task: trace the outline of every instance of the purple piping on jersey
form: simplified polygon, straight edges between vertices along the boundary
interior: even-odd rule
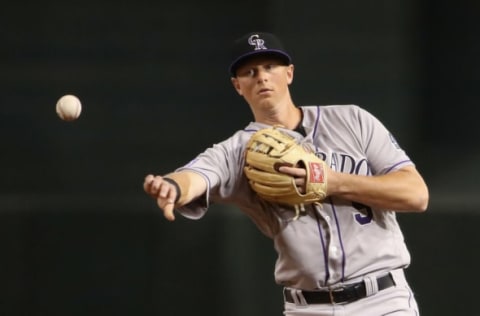
[[[413,293],[409,287],[407,285],[406,288],[409,294],[409,298],[408,303],[410,308],[414,309],[415,313],[415,315],[419,316],[418,315],[418,309],[413,306],[412,302],[414,301],[414,297]]]
[[[316,121],[314,127],[313,136],[312,136],[315,140],[318,125],[320,117],[320,106],[317,106],[317,116]]]
[[[335,206],[331,198],[330,196],[329,199],[333,212],[335,219],[336,224],[338,233],[338,237],[340,244],[342,252],[342,279],[341,277],[342,282],[344,281],[345,273],[345,267],[346,263],[345,256],[345,252],[342,238],[338,220],[337,213]]]
[[[387,169],[385,173],[388,173],[394,169],[398,166],[405,163],[410,162],[412,161],[410,160],[405,160],[403,161],[402,161],[392,166],[391,168]]]
[[[320,222],[320,219],[317,212],[316,211],[314,212],[317,222],[317,224],[319,232],[320,240],[321,242],[324,255],[325,275],[324,283],[326,284],[328,281],[330,276],[328,262],[328,251],[326,251],[325,240],[324,242],[323,234]]]
[[[188,168],[189,167],[199,160],[199,158],[196,158],[192,160],[184,166],[184,168]]]

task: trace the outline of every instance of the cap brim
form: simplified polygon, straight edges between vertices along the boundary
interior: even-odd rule
[[[281,50],[275,49],[265,49],[263,50],[253,51],[242,55],[232,62],[232,63],[229,68],[230,74],[234,75],[239,66],[244,63],[249,59],[256,56],[265,55],[270,55],[278,57],[284,61],[286,65],[292,64],[291,63],[291,57],[285,52]]]

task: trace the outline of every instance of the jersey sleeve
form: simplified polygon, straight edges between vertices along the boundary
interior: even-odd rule
[[[228,200],[230,196],[234,194],[238,182],[238,178],[241,177],[243,170],[243,147],[245,142],[243,133],[239,132],[220,143],[215,144],[201,153],[186,165],[177,169],[177,171],[186,170],[192,171],[201,175],[207,183],[207,191],[203,196],[177,209],[177,211],[184,216],[191,219],[198,219],[204,216],[210,204],[213,202]]]
[[[369,112],[357,106],[358,126],[360,141],[373,173],[376,174],[385,174],[393,170],[395,170],[407,165],[413,165],[413,163],[404,150],[400,146],[393,135],[378,118],[377,118]]]

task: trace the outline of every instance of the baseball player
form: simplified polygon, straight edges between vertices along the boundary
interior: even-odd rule
[[[371,114],[357,105],[299,106],[294,104],[289,89],[294,77],[294,67],[291,58],[277,37],[270,33],[255,32],[247,34],[234,43],[230,69],[232,86],[251,108],[254,120],[243,129],[201,153],[187,164],[166,175],[146,175],[143,185],[145,192],[154,198],[167,219],[173,221],[176,212],[190,219],[201,219],[211,203],[227,203],[235,205],[248,216],[265,235],[271,238],[278,255],[275,266],[275,280],[283,289],[285,315],[364,315],[368,316],[391,315],[419,315],[417,304],[403,272],[410,265],[410,256],[396,218],[396,212],[422,212],[427,209],[429,194],[427,186],[412,161],[383,124]],[[268,145],[251,142],[254,135],[273,129],[314,153],[315,157],[299,158],[304,163],[277,163],[266,172],[247,173],[246,157],[253,162],[271,151],[267,146],[275,146],[281,142],[280,138]],[[285,188],[282,176],[291,179],[292,193]],[[265,134],[264,139],[269,141],[277,137]],[[283,197],[297,199],[292,204]],[[261,178],[266,175],[268,179],[262,184]],[[307,195],[314,198],[302,200]]]

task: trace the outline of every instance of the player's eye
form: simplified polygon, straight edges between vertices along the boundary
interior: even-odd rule
[[[254,77],[256,75],[257,71],[253,68],[248,68],[241,71],[240,71],[238,75],[242,77]]]
[[[273,63],[265,65],[265,69],[268,71],[272,71],[273,70],[279,66],[280,65],[276,63]]]
[[[254,77],[256,75],[257,71],[253,68],[249,69],[247,71],[247,76],[252,77]]]
[[[271,70],[276,66],[273,64],[267,64],[266,66],[265,64],[265,69],[267,70]]]

